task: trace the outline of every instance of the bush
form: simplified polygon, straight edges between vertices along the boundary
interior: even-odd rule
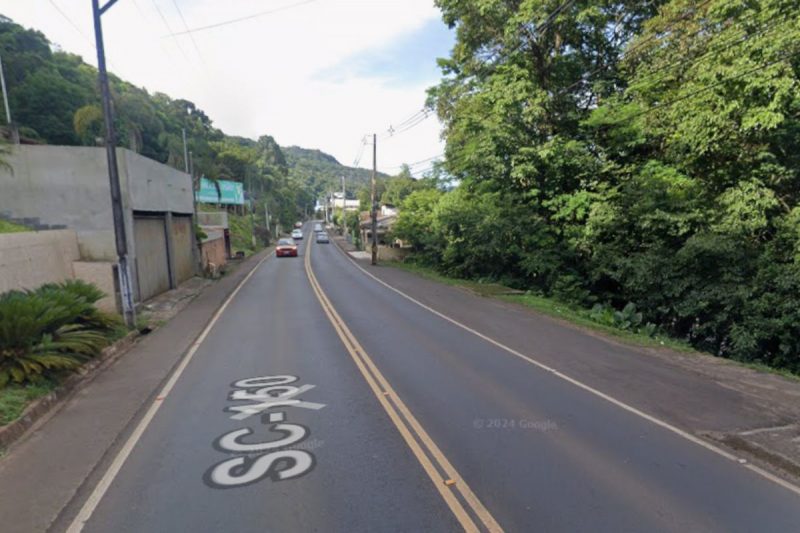
[[[104,294],[95,287],[80,281],[69,281],[61,284],[47,284],[34,291],[13,291],[0,295],[0,388],[11,381],[16,383],[35,382],[54,372],[74,369],[99,353],[120,325],[119,320],[98,310],[94,305]]]

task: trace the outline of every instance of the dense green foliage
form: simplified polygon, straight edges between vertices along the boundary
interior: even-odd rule
[[[578,0],[550,18],[561,2],[542,0],[437,0],[446,22],[457,30],[457,43],[450,58],[440,61],[445,77],[429,96],[446,128],[446,171],[461,184],[453,192],[417,192],[407,197],[395,232],[414,246],[422,257],[450,275],[495,279],[587,307],[602,304],[601,309],[636,310],[642,321],[718,355],[800,371],[800,94],[798,90],[800,13],[792,0],[680,0],[648,2]]]
[[[372,172],[366,169],[345,166],[340,163],[332,156],[320,151],[291,146],[283,148],[289,170],[289,176],[299,182],[304,183],[313,194],[318,197],[324,196],[327,191],[341,191],[341,180],[343,176],[346,181],[346,190],[349,188],[348,197],[351,197],[351,192],[365,188],[370,184]],[[389,177],[382,173],[378,173],[377,177],[381,180]]]
[[[104,296],[97,288],[84,282],[76,280],[57,284],[46,284],[33,291],[11,291],[0,295],[0,388],[11,382],[17,383],[36,382],[58,371],[75,369],[82,363],[98,354],[120,327],[119,319],[114,315],[108,315],[98,310],[94,304]]]

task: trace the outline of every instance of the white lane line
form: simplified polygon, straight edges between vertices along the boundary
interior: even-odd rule
[[[571,384],[605,400],[627,411],[686,439],[744,467],[800,496],[800,488],[784,479],[777,476],[730,453],[677,427],[644,412],[561,372],[485,335],[466,325],[436,310],[398,289],[385,282],[366,270],[347,254],[337,243],[337,248],[347,258],[363,273],[382,285],[433,314],[463,329],[489,343],[533,365],[538,367]]]
[[[234,290],[215,313],[209,322],[189,348],[167,382],[158,394],[156,398],[116,456],[107,470],[86,501],[76,517],[67,529],[67,533],[80,533],[90,518],[132,451],[163,403],[163,399],[169,394],[198,349],[222,314],[244,285],[254,274],[263,262],[274,255],[273,251],[261,259],[239,283]]]

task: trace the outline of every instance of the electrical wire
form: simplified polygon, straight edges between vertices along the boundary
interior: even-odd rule
[[[178,64],[170,51],[164,44],[156,33],[151,24],[150,17],[147,16],[137,0],[133,0],[133,3],[140,17],[144,23],[150,30],[153,35],[158,41],[159,47],[175,69],[179,69]]]
[[[153,6],[157,12],[162,22],[166,28],[170,35],[174,37],[176,35],[173,31],[169,23],[161,10],[155,0],[151,0]],[[187,63],[190,63],[188,56],[183,48],[180,44],[180,42],[176,40],[175,43]]]
[[[94,41],[88,37],[78,25],[56,4],[54,0],[49,0],[49,2],[68,23],[94,48],[96,49],[96,45]]]
[[[650,77],[659,73],[672,67],[680,67],[685,65],[689,65],[694,68],[705,59],[712,56],[726,51],[734,46],[745,42],[760,35],[766,35],[777,29],[779,25],[788,21],[788,19],[775,19],[770,23],[766,24],[757,31],[749,34],[745,30],[744,34],[724,41],[722,45],[715,48],[712,46],[705,52],[701,54],[692,60],[679,59],[666,64],[643,77],[635,81],[640,82],[644,82],[653,83],[662,81],[668,77],[670,73],[666,73],[662,76],[655,78]]]
[[[172,0],[172,3],[176,10],[178,14],[184,28],[187,31],[191,41],[201,63],[206,64],[192,32],[188,31],[189,28],[182,12],[176,0]]]
[[[629,49],[624,52],[623,57],[630,55],[647,44],[658,38],[658,36],[667,32],[673,28],[675,24],[684,20],[698,11],[711,2],[711,0],[705,0],[697,6],[694,6],[692,10],[685,12],[676,18],[671,20],[664,29],[659,32],[651,34],[649,37],[635,44]],[[605,70],[609,70],[607,66],[602,66],[582,75],[580,79],[560,91],[560,95],[584,83],[597,74]]]
[[[723,79],[682,96],[662,104],[655,104],[649,108],[640,112],[627,116],[616,122],[612,122],[608,125],[619,125],[629,120],[643,116],[658,110],[670,107],[679,102],[687,100],[723,84],[742,78],[758,71],[763,70],[799,54],[800,50],[794,50],[793,52],[782,55],[776,59],[743,72],[735,76]]]
[[[288,10],[318,1],[319,0],[305,0],[296,3],[261,12],[216,23],[186,30],[186,31],[175,33],[171,33],[168,37],[174,37],[184,35],[216,28],[236,23],[261,17],[266,15]]]

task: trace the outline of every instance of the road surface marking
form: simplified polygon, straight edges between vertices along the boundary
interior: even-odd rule
[[[163,401],[154,401],[116,456],[97,485],[92,492],[75,518],[67,529],[67,533],[80,533],[90,518],[137,443],[163,403]],[[274,254],[274,251],[261,259],[239,283],[234,290],[227,298],[189,348],[167,382],[158,394],[156,398],[163,398],[168,395],[194,355],[222,314],[244,285],[254,274],[261,264]]]
[[[369,356],[346,325],[325,294],[318,282],[311,267],[311,242],[308,242],[305,254],[305,269],[312,288],[323,309],[348,352],[378,400],[437,489],[465,531],[476,532],[481,530],[450,488],[455,483],[455,488],[485,529],[492,532],[504,531],[496,521],[415,418],[374,364]],[[428,455],[437,463],[435,467]]]
[[[743,464],[740,458],[708,442],[664,421],[646,413],[559,371],[524,354],[442,313],[387,283],[366,270],[353,259],[337,245],[336,248],[360,271],[380,284],[433,314],[457,326],[491,344],[533,365],[538,367],[571,384],[605,400],[623,409],[732,461],[800,496],[800,487],[761,468],[749,462]]]
[[[227,489],[247,486],[265,479],[275,482],[297,478],[310,472],[316,464],[316,457],[309,451],[297,449],[311,434],[310,429],[300,424],[284,423],[286,413],[282,411],[266,414],[260,417],[261,424],[270,426],[268,432],[282,433],[281,438],[253,443],[251,439],[255,432],[252,428],[246,427],[227,432],[215,440],[213,446],[216,450],[233,456],[216,463],[206,470],[202,480],[212,489]],[[299,380],[296,376],[279,375],[275,376],[264,376],[239,380],[232,384],[234,391],[228,395],[228,401],[242,401],[261,402],[267,399],[275,400],[269,403],[249,404],[255,408],[254,414],[277,406],[305,407],[300,400],[281,401],[313,389],[313,385],[296,386],[287,384]],[[239,420],[247,418],[249,414],[243,417],[235,416],[230,417]],[[248,442],[241,442],[244,437],[251,437]],[[325,404],[315,404],[318,409]],[[225,411],[233,410],[229,406]]]

